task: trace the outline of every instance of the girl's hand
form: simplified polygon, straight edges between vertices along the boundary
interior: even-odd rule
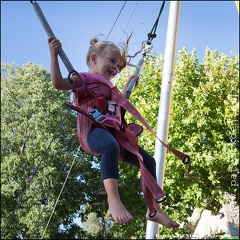
[[[135,83],[134,87],[136,87],[139,83],[139,76],[135,76],[133,75],[131,76],[130,76],[126,83],[127,87],[128,86],[133,78],[135,78]]]
[[[135,87],[139,84],[139,77],[137,76],[131,75],[133,76],[130,76],[124,86],[123,91],[122,89],[122,94],[125,98],[126,96],[126,92],[129,85],[132,79],[135,78],[136,81],[135,82],[134,88]]]
[[[54,57],[56,57],[58,54],[59,47],[60,49],[62,46],[61,42],[59,40],[52,37],[50,37],[49,39],[48,37],[48,42],[51,56]]]

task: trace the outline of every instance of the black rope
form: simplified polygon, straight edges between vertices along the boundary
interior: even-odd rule
[[[152,41],[157,35],[156,36],[156,31],[158,24],[159,19],[164,8],[165,2],[165,0],[164,0],[161,6],[158,17],[157,18],[154,25],[153,26],[153,27],[150,33],[148,33],[148,40]]]

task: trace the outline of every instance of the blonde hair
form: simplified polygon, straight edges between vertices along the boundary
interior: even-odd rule
[[[132,34],[129,34],[131,35],[127,38],[126,43],[121,43],[118,45],[110,41],[105,40],[101,41],[99,40],[97,36],[93,36],[90,40],[90,46],[86,56],[86,63],[89,67],[91,53],[92,55],[93,53],[97,54],[99,56],[103,56],[105,53],[105,51],[108,46],[112,47],[120,52],[121,56],[121,65],[119,69],[119,73],[120,72],[126,67],[128,63],[127,59],[128,55],[127,56],[128,51],[128,47],[130,38],[131,38]]]

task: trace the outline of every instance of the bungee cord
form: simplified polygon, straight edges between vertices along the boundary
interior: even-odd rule
[[[48,37],[52,37],[56,38],[54,33],[53,32],[44,15],[41,9],[36,1],[29,1],[31,2],[34,9],[40,21],[48,36]],[[73,72],[75,71],[72,65],[62,48],[59,48],[59,55],[64,64],[69,72]]]
[[[159,19],[164,8],[165,2],[165,0],[164,0],[161,6],[158,16],[150,33],[148,33],[148,40],[144,41],[143,40],[142,46],[142,50],[141,48],[142,53],[142,57],[139,61],[138,65],[136,67],[135,71],[133,75],[135,76],[131,81],[126,91],[126,98],[129,99],[132,92],[133,88],[136,83],[137,78],[144,62],[145,56],[146,58],[146,53],[150,51],[152,47],[152,40],[157,36],[156,33],[157,28]],[[135,55],[138,53],[139,53],[138,51]]]

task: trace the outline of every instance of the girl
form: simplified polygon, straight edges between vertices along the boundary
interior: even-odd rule
[[[121,112],[122,106],[127,104],[125,98],[126,90],[133,76],[128,79],[121,93],[113,85],[110,80],[125,68],[127,64],[127,56],[128,40],[123,50],[110,41],[99,41],[94,36],[90,41],[90,46],[86,58],[86,62],[89,68],[89,72],[72,75],[71,78],[75,87],[69,82],[67,78],[63,78],[60,69],[58,59],[58,50],[61,46],[60,41],[51,37],[48,40],[51,58],[51,65],[50,70],[53,87],[59,90],[72,90],[74,94],[74,105],[80,110],[88,114],[78,114],[77,125],[77,132],[79,141],[82,147],[87,153],[101,157],[101,174],[108,198],[109,209],[114,220],[120,224],[125,224],[131,221],[133,217],[124,206],[121,201],[118,191],[118,162],[121,161],[137,166],[141,171],[141,182],[145,200],[147,204],[148,208],[146,215],[147,219],[158,223],[170,228],[178,228],[179,224],[174,221],[166,214],[161,210],[159,204],[156,200],[160,195],[154,195],[155,190],[159,193],[158,185],[156,185],[156,166],[155,159],[151,156],[142,148],[138,146],[136,136],[128,128]],[[97,124],[89,118],[93,117],[97,117],[102,120]]]

